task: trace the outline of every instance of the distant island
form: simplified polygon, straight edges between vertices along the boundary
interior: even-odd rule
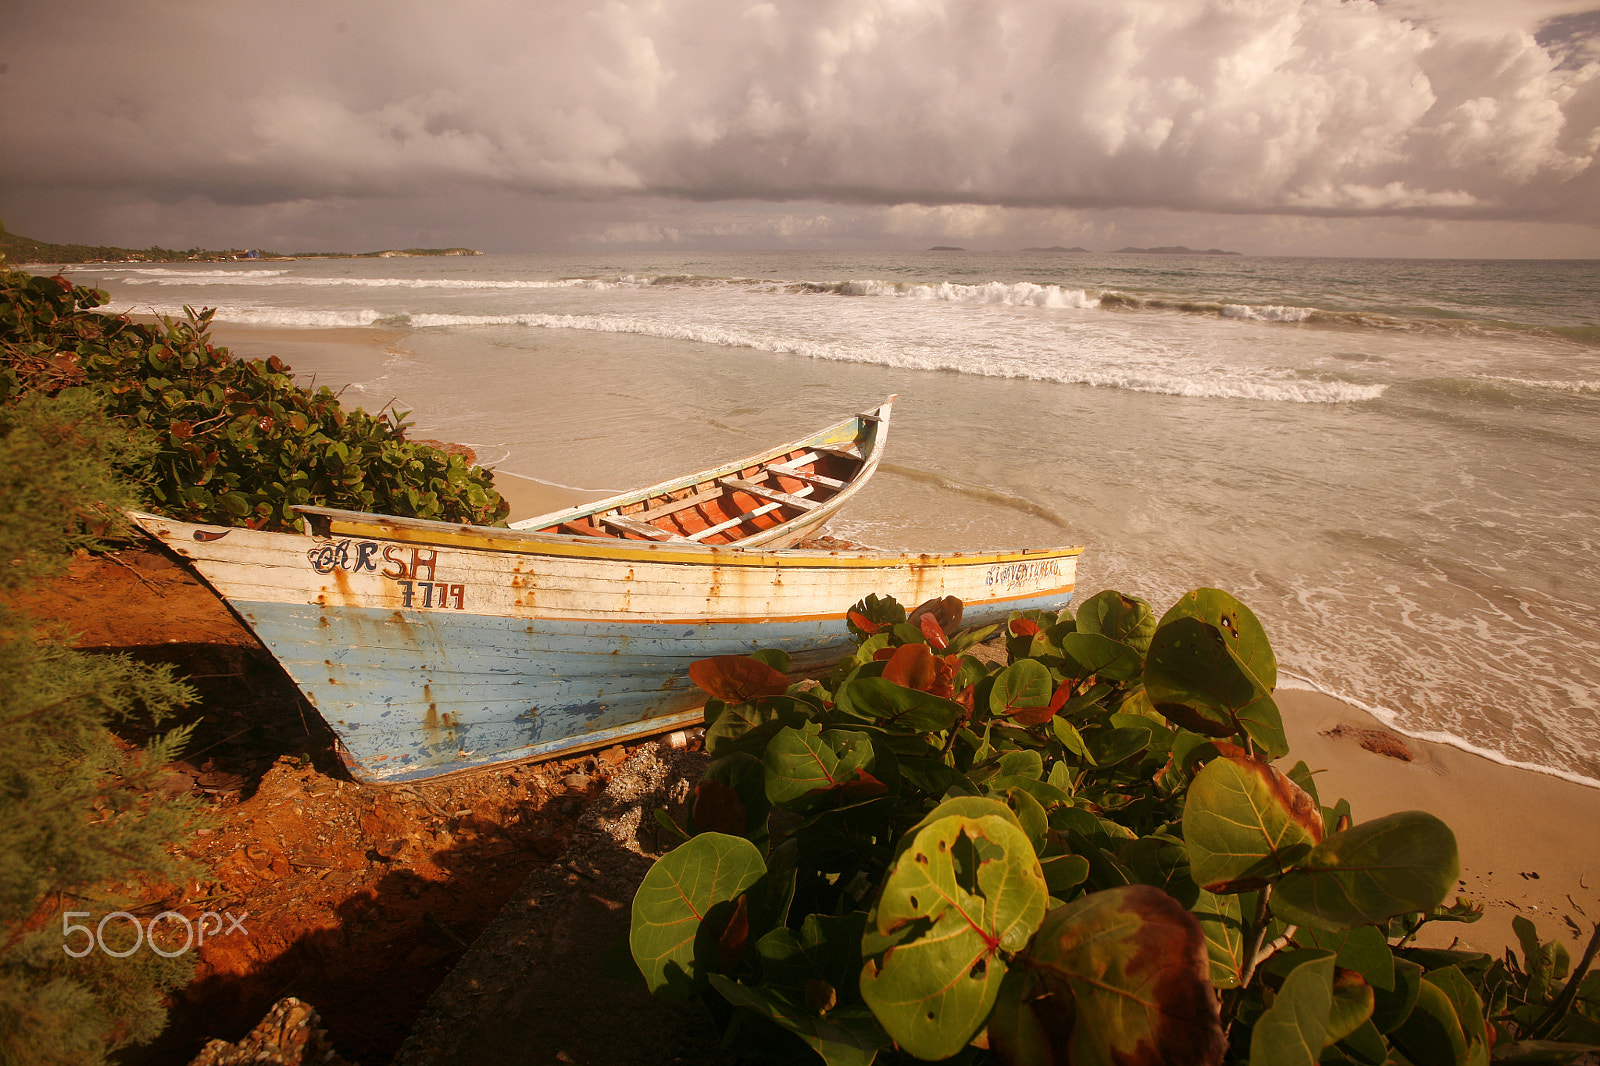
[[[1117,253],[1174,254],[1210,255],[1242,255],[1242,253],[1214,248],[1202,250],[1192,249],[1185,246],[1162,246],[1145,248],[1137,247],[1126,247],[1116,250]]]
[[[1045,247],[1027,247],[1020,250],[1025,253],[1089,253],[1090,250],[1082,247],[1076,246],[1070,248],[1056,245]]]
[[[475,256],[483,253],[466,248],[423,249],[419,248],[375,251],[359,253],[315,252],[277,253],[258,249],[209,250],[196,248],[177,250],[154,246],[144,249],[50,243],[9,233],[0,223],[0,255],[11,262],[93,263],[98,262],[192,262],[289,260],[307,258],[377,258],[423,256]]]
[[[930,247],[927,251],[950,252],[958,252],[967,250],[964,247],[939,245]]]

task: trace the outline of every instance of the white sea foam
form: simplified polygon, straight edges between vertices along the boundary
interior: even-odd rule
[[[627,281],[607,281],[596,279],[522,280],[438,278],[382,278],[294,276],[285,271],[185,272],[169,271],[158,275],[153,271],[120,278],[123,284],[175,286],[189,284],[282,286],[300,288],[342,288],[476,291],[483,290],[539,290],[581,288],[602,290],[627,285]]]
[[[1532,379],[1495,375],[1481,374],[1476,376],[1482,380],[1502,383],[1529,388],[1589,395],[1600,395],[1600,381],[1586,380],[1571,381]]]
[[[1050,364],[1008,359],[972,348],[934,350],[910,345],[849,346],[832,342],[756,334],[735,329],[687,325],[628,316],[529,313],[512,315],[476,316],[414,313],[407,318],[412,327],[519,326],[631,334],[741,348],[841,362],[873,364],[906,369],[956,372],[990,377],[1081,384],[1195,398],[1238,399],[1302,403],[1343,403],[1370,400],[1384,393],[1386,386],[1333,381],[1302,380],[1240,371],[1186,374],[1155,368],[1099,365],[1082,361]]]
[[[129,284],[138,284],[141,277],[191,279],[207,280],[240,277],[254,279],[277,277],[290,273],[284,269],[197,270],[183,270],[156,267],[142,268],[116,264],[73,264],[62,269],[77,272],[114,273],[130,275],[122,280]],[[114,271],[106,268],[115,267]]]
[[[847,296],[882,296],[951,302],[1059,308],[1094,308],[1099,306],[1099,300],[1080,289],[1065,289],[1058,285],[1040,285],[1028,282],[1006,283],[996,281],[975,285],[946,282],[931,284],[913,284],[873,280],[853,280],[839,284],[835,290]]]
[[[1278,305],[1267,305],[1255,306],[1240,304],[1223,304],[1220,313],[1223,317],[1276,322],[1300,322],[1308,319],[1318,312],[1313,308]]]
[[[1600,780],[1577,772],[1558,769],[1546,765],[1514,759],[1499,750],[1479,745],[1447,731],[1408,728],[1400,715],[1387,709],[1369,704],[1343,693],[1332,691],[1307,677],[1280,670],[1280,688],[1302,688],[1333,697],[1374,717],[1387,728],[1412,739],[1449,746],[1505,766],[1545,774],[1588,787],[1600,788]]]
[[[392,318],[375,309],[325,310],[298,308],[232,307],[223,305],[215,308],[214,321],[274,327],[332,328],[369,326]],[[176,318],[184,318],[185,310],[182,306],[136,303],[106,306],[104,313],[166,316]]]

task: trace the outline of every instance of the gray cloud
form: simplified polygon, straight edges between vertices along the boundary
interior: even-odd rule
[[[1000,205],[1029,208],[1142,208],[1214,213],[1600,221],[1600,63],[1586,58],[1594,20],[1564,9],[1538,31],[1414,18],[1426,3],[1382,7],[1362,0],[947,0],[807,0],[793,3],[577,2],[198,4],[171,0],[108,17],[104,6],[33,5],[11,20],[0,56],[9,104],[0,114],[0,202],[79,189],[131,201],[264,208],[517,194],[595,201],[643,196],[691,201],[813,201],[860,205]]]

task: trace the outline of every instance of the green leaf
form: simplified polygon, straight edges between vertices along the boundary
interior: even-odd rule
[[[1085,601],[1077,612],[1077,627],[1080,632],[1100,634],[1133,647],[1141,656],[1147,653],[1156,627],[1156,619],[1152,608],[1146,601],[1110,590],[1104,590]]]
[[[1130,681],[1140,676],[1144,665],[1144,657],[1132,646],[1101,634],[1078,631],[1063,635],[1060,640],[1060,648],[1069,665],[1076,665],[1073,675],[1080,678],[1092,675],[1116,681]]]
[[[715,759],[736,751],[751,749],[759,751],[780,726],[803,721],[805,717],[797,711],[795,702],[770,697],[758,703],[737,703],[723,706],[706,730],[705,749]]]
[[[709,975],[711,985],[732,1004],[753,1010],[796,1034],[818,1053],[828,1066],[870,1066],[880,1048],[889,1043],[889,1038],[870,1011],[861,1005],[820,1012],[774,989],[747,986],[721,974],[713,973]]]
[[[997,674],[990,695],[989,709],[996,717],[1010,717],[1025,713],[1031,709],[1048,708],[1053,694],[1053,685],[1048,668],[1035,659],[1023,659],[1005,668]]]
[[[909,733],[932,733],[948,731],[966,712],[963,707],[953,701],[902,687],[881,677],[857,676],[841,686],[835,694],[836,706],[847,713],[873,721],[881,727]]]
[[[1306,857],[1301,867],[1282,877],[1271,900],[1272,911],[1287,922],[1332,931],[1383,921],[1399,914],[1432,910],[1454,887],[1461,871],[1455,837],[1446,825],[1430,813],[1411,811],[1387,815],[1326,838]]]
[[[1078,855],[1057,855],[1041,860],[1041,865],[1048,889],[1053,896],[1063,897],[1066,891],[1083,883],[1089,877],[1090,865],[1088,859]]]
[[[1280,713],[1271,695],[1271,688],[1260,681],[1241,660],[1226,632],[1197,617],[1181,616],[1160,625],[1153,639],[1143,674],[1146,691],[1158,711],[1182,727],[1213,737],[1226,737],[1244,731],[1273,759],[1288,753]]]
[[[1225,1045],[1217,999],[1208,977],[1209,966],[1203,933],[1194,917],[1167,894],[1149,886],[1136,885],[1093,893],[1049,912],[1019,964],[1040,994],[1029,996],[1025,988],[991,1032],[991,1041],[1008,1047],[1016,1034],[1070,1034],[1054,1060],[1081,1066],[1114,1066],[1136,1063],[1194,1066],[1220,1063]]]
[[[1333,988],[1333,1005],[1329,1017],[1327,1042],[1331,1043],[1344,1040],[1369,1021],[1374,1011],[1375,997],[1374,989],[1355,971],[1336,967]]]
[[[1328,1023],[1333,1001],[1334,957],[1330,954],[1324,954],[1300,964],[1290,972],[1272,1003],[1257,1021],[1252,1031],[1249,1066],[1315,1066],[1328,1041]]]
[[[733,900],[759,879],[766,869],[759,850],[748,840],[718,833],[700,833],[653,864],[634,896],[629,944],[633,957],[653,993],[669,998],[682,998],[691,993],[705,961],[705,950],[696,951],[702,923],[717,904]]]
[[[1208,891],[1225,894],[1257,889],[1309,857],[1322,835],[1321,813],[1312,800],[1282,772],[1267,764],[1240,757],[1213,758],[1195,777],[1184,803],[1184,834],[1194,880]]]
[[[1303,929],[1294,937],[1301,946],[1320,948],[1336,952],[1336,966],[1360,973],[1366,982],[1378,989],[1391,990],[1395,987],[1395,959],[1383,931],[1375,926],[1367,925],[1340,932],[1330,932],[1309,928]]]
[[[1241,980],[1245,945],[1241,896],[1213,894],[1202,889],[1196,902],[1191,909],[1199,923],[1205,936],[1211,983],[1218,988],[1236,988]]]
[[[997,997],[1005,969],[1000,952],[1021,950],[1044,915],[1048,892],[1038,860],[1013,814],[999,801],[967,799],[940,804],[916,831],[889,871],[864,942],[860,988],[862,996],[889,1035],[908,1053],[927,1060],[949,1057],[963,1048],[984,1022]]]
[[[1380,1033],[1389,1033],[1409,1016],[1419,997],[1423,971],[1419,965],[1404,959],[1394,959],[1394,984],[1392,989],[1375,988],[1375,1004],[1372,1022]]]
[[[1416,1066],[1469,1066],[1467,1038],[1450,998],[1443,990],[1424,975],[1420,983],[1419,992],[1415,1005],[1403,1022],[1390,1033],[1391,1042]]]
[[[808,722],[799,726],[780,729],[767,745],[763,756],[766,795],[773,804],[781,805],[858,781],[862,772],[869,770],[873,762],[873,751],[869,735],[858,731],[838,729],[823,730],[819,723]]]
[[[1195,618],[1225,634],[1230,649],[1236,658],[1263,687],[1270,691],[1277,687],[1276,661],[1264,628],[1251,610],[1226,591],[1208,588],[1192,590],[1174,604],[1161,618],[1157,628],[1179,618]]]

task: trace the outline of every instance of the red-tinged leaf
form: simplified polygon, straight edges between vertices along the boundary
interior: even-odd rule
[[[884,661],[890,659],[900,649],[893,647],[886,647],[878,650],[873,654],[874,661]]]
[[[1184,803],[1185,843],[1195,881],[1212,893],[1230,894],[1257,889],[1302,862],[1323,839],[1323,822],[1319,806],[1307,793],[1274,766],[1248,758],[1222,756],[1212,759],[1196,776]]]
[[[933,648],[942,649],[948,647],[948,640],[938,620],[932,613],[922,615],[916,620],[918,627]]]
[[[1066,680],[1058,687],[1052,697],[1049,708],[1052,715],[1059,712],[1073,695],[1074,685],[1073,680]]]
[[[1013,712],[1012,719],[1016,724],[1026,727],[1031,727],[1041,725],[1049,721],[1056,714],[1058,707],[1053,703],[1042,706],[1028,706],[1020,707]]]
[[[886,785],[864,769],[856,771],[856,779],[839,783],[833,789],[843,796],[854,799],[858,799],[887,793],[888,789]]]
[[[719,970],[726,972],[736,969],[744,958],[748,944],[750,931],[748,918],[747,895],[740,895],[728,922],[719,937],[717,949]]]
[[[705,778],[696,785],[691,813],[693,824],[697,832],[718,832],[736,836],[744,836],[747,828],[747,811],[737,789],[718,781]]]
[[[746,656],[725,655],[694,662],[689,670],[691,680],[710,696],[731,703],[743,703],[764,696],[781,695],[787,691],[789,681],[783,674],[765,663]]]
[[[914,609],[908,617],[908,621],[918,622],[922,616],[931,615],[936,619],[943,631],[948,633],[959,627],[964,611],[964,605],[958,597],[952,596],[929,599]]]
[[[869,636],[881,631],[884,627],[856,611],[848,611],[847,616],[848,620]]]
[[[964,708],[969,716],[975,711],[975,694],[976,684],[967,687],[953,697],[954,701]]]
[[[1049,912],[1022,960],[1031,980],[1005,1013],[1006,1039],[996,1041],[1003,1059],[1009,1046],[1036,1047],[1041,1038],[1070,1025],[1070,1035],[1057,1060],[1081,1066],[1216,1066],[1227,1049],[1216,995],[1209,979],[1209,962],[1204,935],[1195,917],[1169,895],[1152,886],[1134,885],[1093,893]]]
[[[924,644],[908,644],[894,650],[883,671],[883,678],[903,687],[927,692],[937,678],[937,664],[928,646]]]
[[[1030,619],[1020,617],[1009,620],[1008,629],[1011,635],[1016,637],[1033,636],[1039,633],[1041,629],[1037,623]]]

